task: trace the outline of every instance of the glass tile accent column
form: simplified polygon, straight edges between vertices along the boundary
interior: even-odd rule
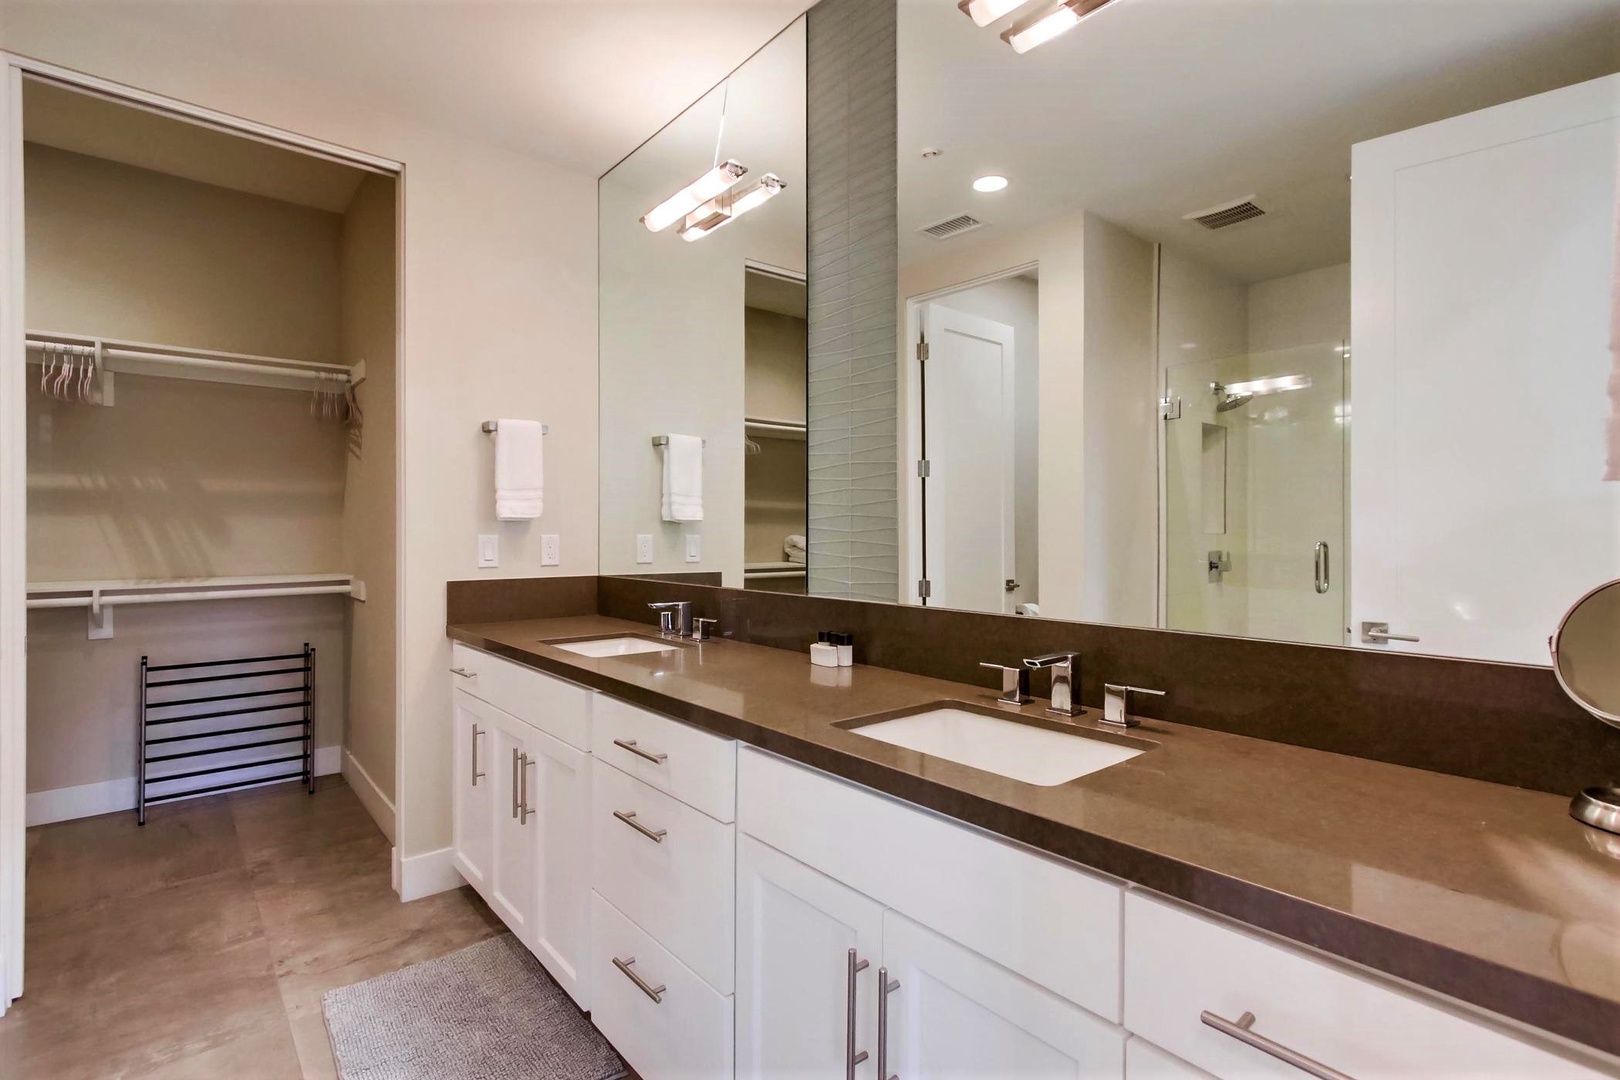
[[[897,452],[897,341],[896,10],[894,0],[823,0],[808,12],[807,40],[808,282],[808,593],[817,595],[896,601],[899,594]]]

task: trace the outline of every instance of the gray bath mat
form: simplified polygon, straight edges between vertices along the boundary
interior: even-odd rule
[[[322,1004],[340,1080],[613,1080],[629,1072],[619,1056],[510,932],[433,960],[324,994]]]

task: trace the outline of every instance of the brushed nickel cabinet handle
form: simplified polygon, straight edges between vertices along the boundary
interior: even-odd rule
[[[512,750],[511,806],[511,817],[517,819],[520,804],[519,789],[519,751],[515,746]]]
[[[868,961],[858,959],[856,948],[849,948],[847,955],[847,1006],[846,1029],[846,1080],[856,1080],[856,1066],[868,1059],[868,1052],[856,1050],[857,1000],[857,974],[870,966]]]
[[[879,983],[877,1045],[876,1055],[877,1073],[880,1080],[897,1080],[897,1076],[888,1073],[887,1055],[888,1029],[888,995],[899,988],[900,984],[898,980],[889,980],[887,967],[880,967],[878,975]]]
[[[613,744],[655,764],[663,764],[667,759],[667,754],[650,752],[639,748],[637,740],[626,740],[614,739]]]
[[[631,969],[637,960],[632,956],[622,960],[616,957],[612,957],[612,963],[627,977],[649,998],[656,1004],[661,1004],[663,995],[668,988],[663,983],[655,987],[650,985]]]
[[[528,780],[528,768],[537,762],[525,753],[519,754],[520,760],[519,768],[520,782],[519,813],[518,818],[520,825],[526,825],[528,818],[536,813],[529,803]]]
[[[471,786],[476,787],[480,778],[484,778],[486,774],[479,768],[479,739],[486,733],[474,723],[472,727],[471,764]]]
[[[635,811],[626,812],[614,810],[613,816],[630,826],[643,835],[657,843],[662,843],[667,833],[666,829],[651,830],[637,820],[637,815]]]
[[[1253,1031],[1252,1027],[1257,1019],[1252,1012],[1245,1011],[1235,1023],[1207,1010],[1202,1012],[1200,1018],[1203,1024],[1290,1065],[1320,1080],[1353,1080],[1348,1075],[1319,1062]]]
[[[477,672],[469,669],[458,667],[453,667],[449,670],[454,674],[460,677],[469,679],[477,677]]]

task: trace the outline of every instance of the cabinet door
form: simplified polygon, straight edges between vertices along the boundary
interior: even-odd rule
[[[492,718],[498,721],[493,734],[494,753],[488,770],[495,778],[495,819],[491,890],[487,902],[524,944],[531,943],[535,899],[538,846],[534,838],[540,827],[535,815],[526,812],[525,794],[533,789],[533,777],[536,767],[527,735],[533,729],[497,710],[491,710]]]
[[[518,831],[526,832],[535,878],[527,944],[553,976],[583,1009],[588,1009],[589,863],[589,755],[555,738],[531,729],[525,739],[529,761],[525,804],[531,812]]]
[[[875,1044],[876,977],[882,930],[882,905],[745,835],[737,840],[736,1067],[739,1080],[847,1078],[850,1059],[866,1054],[853,1073],[864,1080],[876,1079]]]
[[[883,916],[883,965],[892,988],[887,994],[887,1072],[904,1080],[943,1080],[994,1077],[1012,1080],[1119,1079],[1123,1077],[1125,1032],[986,959],[888,910]]]
[[[463,691],[454,693],[453,718],[453,833],[455,863],[463,878],[488,900],[490,893],[495,821],[494,812],[498,770],[493,767],[495,733],[485,705]]]

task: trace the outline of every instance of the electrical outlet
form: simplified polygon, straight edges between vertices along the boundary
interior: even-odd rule
[[[701,561],[701,534],[687,534],[685,538],[685,561],[689,563],[696,563]]]
[[[495,534],[480,534],[478,538],[477,551],[477,567],[482,568],[493,568],[499,566],[499,536]]]
[[[636,534],[636,564],[651,564],[654,558],[653,549],[653,536],[649,534]]]
[[[542,534],[541,541],[541,566],[557,566],[560,562],[560,539],[558,534]]]

